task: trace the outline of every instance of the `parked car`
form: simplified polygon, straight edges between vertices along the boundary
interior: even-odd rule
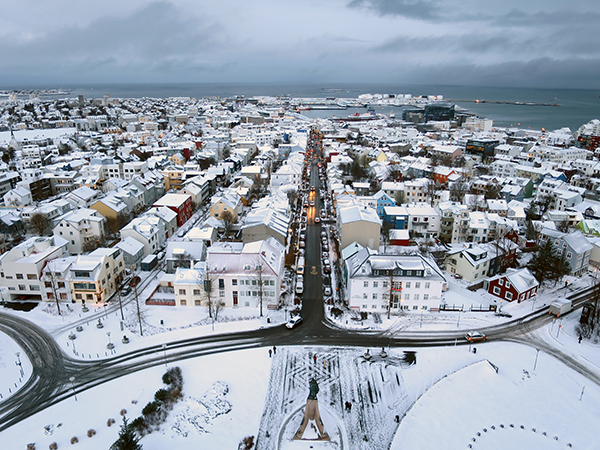
[[[331,286],[324,286],[324,295],[326,296],[330,296],[332,295],[332,291]]]
[[[298,281],[296,284],[296,288],[295,290],[296,294],[302,294],[304,289],[303,283],[302,281]]]
[[[324,267],[324,271],[326,274],[330,274],[331,272],[331,266],[327,265],[325,266]]]
[[[470,332],[465,335],[465,339],[470,342],[482,342],[487,340],[487,336],[479,332]]]
[[[303,319],[302,318],[301,316],[296,316],[292,318],[286,323],[286,327],[289,329],[292,329],[296,327],[301,324]]]
[[[121,291],[121,295],[126,296],[130,294],[132,290],[130,286],[125,286]]]

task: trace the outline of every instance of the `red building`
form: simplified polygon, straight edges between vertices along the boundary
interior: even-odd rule
[[[502,275],[498,275],[492,278],[487,281],[488,285],[487,289],[489,293],[503,300],[510,301],[516,300],[520,302],[535,296],[539,287],[539,283],[527,268],[522,269],[508,269],[507,273]]]
[[[177,215],[177,224],[180,228],[192,215],[192,200],[190,195],[184,194],[174,194],[170,193],[165,195],[160,199],[156,201],[153,207],[160,207],[165,206],[174,211]]]

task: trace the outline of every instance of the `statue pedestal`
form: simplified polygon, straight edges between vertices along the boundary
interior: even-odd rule
[[[325,441],[330,441],[330,437],[324,429],[324,426],[318,408],[318,400],[314,399],[308,399],[307,401],[303,420],[298,430],[292,440],[302,440]],[[307,427],[311,421],[313,422],[316,427],[317,438],[307,439],[303,438]]]

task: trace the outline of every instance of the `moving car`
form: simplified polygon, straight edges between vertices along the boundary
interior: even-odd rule
[[[314,222],[316,223],[319,223],[321,219],[317,216],[314,218]]]
[[[479,332],[470,332],[465,335],[465,339],[470,342],[482,342],[487,340],[487,336]]]
[[[286,323],[286,327],[289,329],[292,329],[301,324],[303,319],[302,318],[301,316],[296,316],[292,318]]]

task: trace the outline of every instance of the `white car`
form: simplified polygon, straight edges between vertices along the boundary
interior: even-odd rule
[[[324,295],[326,296],[330,296],[332,295],[332,291],[330,286],[325,286],[324,289]]]
[[[296,294],[302,294],[304,289],[304,286],[302,281],[298,281],[296,284],[296,288],[295,290]]]
[[[296,316],[292,318],[286,323],[286,327],[289,329],[292,329],[299,325],[302,321],[302,317],[300,316]]]

